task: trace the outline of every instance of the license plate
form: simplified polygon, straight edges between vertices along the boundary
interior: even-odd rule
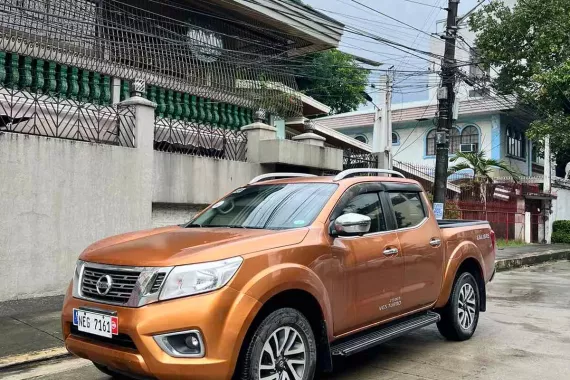
[[[73,309],[73,324],[77,327],[79,331],[104,337],[110,338],[114,335],[118,335],[118,317],[93,312],[79,309]]]

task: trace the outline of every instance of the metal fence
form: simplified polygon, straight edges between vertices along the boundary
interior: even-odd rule
[[[202,124],[194,122],[169,118],[163,118],[157,117],[155,123],[155,131],[154,144],[155,150],[165,152],[207,157],[238,161],[247,161],[247,134],[239,129],[231,129],[221,128],[206,124]]]
[[[53,94],[49,95],[29,92],[0,86],[0,131],[82,141],[130,147],[135,147],[135,115],[132,107],[119,107],[111,105],[102,105],[75,100]]]
[[[0,4],[0,52],[9,54],[13,57],[24,56],[130,81],[140,79],[144,80],[150,85],[255,109],[263,108],[284,116],[298,116],[302,114],[302,102],[295,92],[297,88],[294,75],[275,68],[283,66],[283,58],[289,50],[304,47],[307,42],[274,30],[268,33],[266,28],[238,12],[230,12],[224,2],[195,2],[190,5],[180,1],[62,0],[55,1],[37,0],[2,0]],[[7,67],[10,75],[13,65],[9,61]]]
[[[356,150],[346,149],[343,153],[343,170],[358,168],[378,168],[378,161],[375,155],[371,153]]]

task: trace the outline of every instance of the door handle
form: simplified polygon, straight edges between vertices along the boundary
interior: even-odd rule
[[[429,244],[433,247],[439,247],[441,244],[441,240],[436,238],[433,238],[431,239]]]
[[[390,249],[385,249],[383,252],[385,256],[391,256],[395,255],[399,253],[399,250],[396,248],[388,248]]]

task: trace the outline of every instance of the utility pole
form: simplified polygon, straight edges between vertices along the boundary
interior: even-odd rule
[[[448,0],[448,9],[447,23],[445,35],[441,38],[445,40],[445,51],[442,65],[441,86],[438,90],[438,99],[439,103],[438,112],[438,124],[436,136],[436,163],[434,185],[434,210],[439,210],[435,217],[442,218],[445,204],[447,181],[449,146],[448,136],[453,122],[453,107],[455,100],[455,92],[454,92],[456,68],[455,56],[457,32],[457,20],[459,0]]]
[[[550,141],[550,135],[546,135],[544,139],[544,175],[543,192],[549,194],[551,193],[552,175],[552,159]],[[552,200],[544,201],[543,209],[544,227],[544,238],[547,244],[551,244],[551,234],[549,221],[550,217],[550,212],[552,205]],[[529,174],[532,175],[532,172]]]
[[[377,155],[378,164],[378,168],[387,169],[392,169],[392,155],[391,150],[392,146],[391,141],[392,129],[391,114],[392,92],[392,77],[389,75],[383,75],[380,80],[380,90],[379,94],[380,98],[380,107],[375,107],[375,119],[373,131],[373,137],[372,152]]]

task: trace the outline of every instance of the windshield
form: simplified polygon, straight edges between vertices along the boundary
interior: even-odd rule
[[[187,227],[221,227],[271,229],[287,229],[305,227],[312,223],[336,189],[338,185],[327,183],[297,183],[291,184],[262,185],[240,188],[222,200],[213,205],[203,213],[195,218]]]

